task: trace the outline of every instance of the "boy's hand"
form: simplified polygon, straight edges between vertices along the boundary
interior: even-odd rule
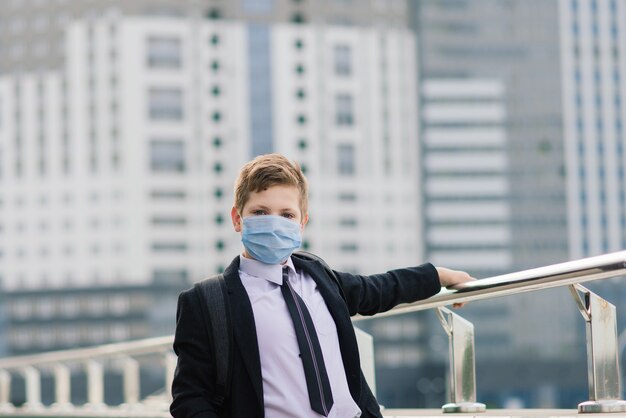
[[[449,269],[444,267],[436,267],[439,277],[440,283],[442,287],[449,287],[466,282],[476,280],[467,273],[463,271]]]
[[[443,267],[436,267],[439,277],[440,283],[442,287],[452,287],[459,284],[471,281],[476,280],[467,273],[463,271],[454,270]],[[454,303],[453,306],[455,308],[459,308],[465,305],[465,303]]]

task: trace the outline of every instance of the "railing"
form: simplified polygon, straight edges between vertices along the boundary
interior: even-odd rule
[[[580,285],[584,282],[626,275],[626,251],[614,253],[494,277],[464,284],[455,289],[443,289],[438,295],[423,301],[399,306],[388,312],[376,316],[381,317],[435,308],[450,341],[450,402],[442,407],[444,413],[485,411],[485,405],[476,401],[473,325],[443,306],[563,286],[569,286],[575,301],[586,323],[587,335],[589,400],[578,406],[578,412],[626,412],[626,402],[621,399],[616,318],[615,307]],[[116,408],[127,416],[166,416],[170,386],[175,366],[175,357],[171,350],[172,336],[146,340],[10,358],[0,360],[0,414],[35,413],[39,416],[61,414],[66,416],[83,415],[88,411],[102,411],[109,408],[104,404],[104,365],[109,363],[120,370],[123,378],[124,403]],[[159,356],[164,367],[164,395],[153,399],[140,399],[140,382],[139,361],[143,356]],[[70,368],[78,366],[85,371],[87,379],[87,403],[77,409],[70,401]],[[11,380],[16,374],[23,375],[25,382],[26,402],[18,411],[10,401]],[[53,374],[55,386],[55,403],[46,408],[41,401],[41,373]]]
[[[109,408],[104,402],[104,364],[120,371],[122,375],[124,402],[116,408],[127,416],[137,412],[143,417],[146,410],[159,411],[167,411],[169,404],[169,390],[164,390],[164,395],[148,399],[140,399],[140,361],[144,358],[157,356],[164,369],[163,388],[170,388],[176,364],[176,357],[172,351],[173,335],[136,341],[104,345],[95,347],[36,354],[4,359],[0,359],[0,415],[17,412],[10,400],[11,375],[18,374],[24,377],[25,385],[26,403],[20,408],[23,412],[40,414],[45,411],[81,416],[86,412],[99,412]],[[71,368],[80,367],[86,374],[87,388],[87,403],[78,409],[71,401]],[[45,407],[41,400],[41,373],[53,374],[55,389],[55,402],[49,407]]]

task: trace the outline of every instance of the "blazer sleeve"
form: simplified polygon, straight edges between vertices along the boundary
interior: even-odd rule
[[[393,270],[380,274],[365,276],[339,272],[335,272],[339,280],[344,293],[350,314],[373,315],[390,309],[401,303],[409,303],[428,298],[438,293],[441,288],[436,268],[432,264],[428,263],[419,266]]]
[[[179,295],[176,318],[176,327],[173,348],[178,357],[177,364],[172,385],[172,392],[173,400],[169,410],[174,418],[188,418],[193,417],[218,418],[217,408],[210,401],[213,397],[215,367],[212,354],[212,345],[207,334],[200,308],[194,290],[190,289]]]

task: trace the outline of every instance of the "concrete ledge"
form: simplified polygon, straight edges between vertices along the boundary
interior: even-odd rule
[[[509,410],[488,410],[482,413],[450,413],[444,414],[438,409],[384,409],[382,415],[386,418],[408,418],[412,417],[419,418],[439,417],[460,418],[482,418],[480,417],[499,418],[584,418],[588,417],[621,418],[626,418],[626,414],[611,413],[597,414],[580,414],[574,409],[531,409]]]
[[[442,417],[453,418],[578,418],[595,418],[599,417],[610,418],[626,418],[626,414],[621,413],[587,414],[580,414],[574,409],[532,409],[510,410],[489,410],[483,413],[452,413],[444,414],[438,409],[385,409],[382,414],[386,418],[438,418]],[[0,416],[10,418],[19,418],[54,417],[61,418],[80,417],[89,418],[93,417],[104,418],[171,418],[170,412],[150,410],[131,410],[119,408],[108,408],[101,410],[93,410],[77,407],[76,409],[65,411],[55,411],[48,409],[44,409],[36,411],[29,411],[19,408],[13,411],[0,411]]]

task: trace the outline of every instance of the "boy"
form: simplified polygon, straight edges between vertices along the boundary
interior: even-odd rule
[[[230,214],[235,231],[242,234],[243,251],[224,272],[231,315],[234,343],[230,388],[222,405],[215,400],[215,358],[210,354],[212,343],[204,330],[207,319],[200,312],[201,299],[189,289],[179,296],[174,349],[179,358],[172,389],[173,401],[170,409],[173,417],[286,418],[316,418],[324,416],[336,418],[381,418],[380,409],[361,372],[355,334],[350,319],[355,314],[371,315],[388,310],[398,304],[416,301],[436,294],[442,286],[452,286],[472,279],[467,273],[434,267],[430,264],[390,271],[383,274],[364,276],[336,272],[339,284],[332,280],[320,262],[291,255],[301,245],[301,235],[308,220],[307,203],[307,182],[298,165],[277,154],[258,156],[242,168],[235,184],[235,202]]]

